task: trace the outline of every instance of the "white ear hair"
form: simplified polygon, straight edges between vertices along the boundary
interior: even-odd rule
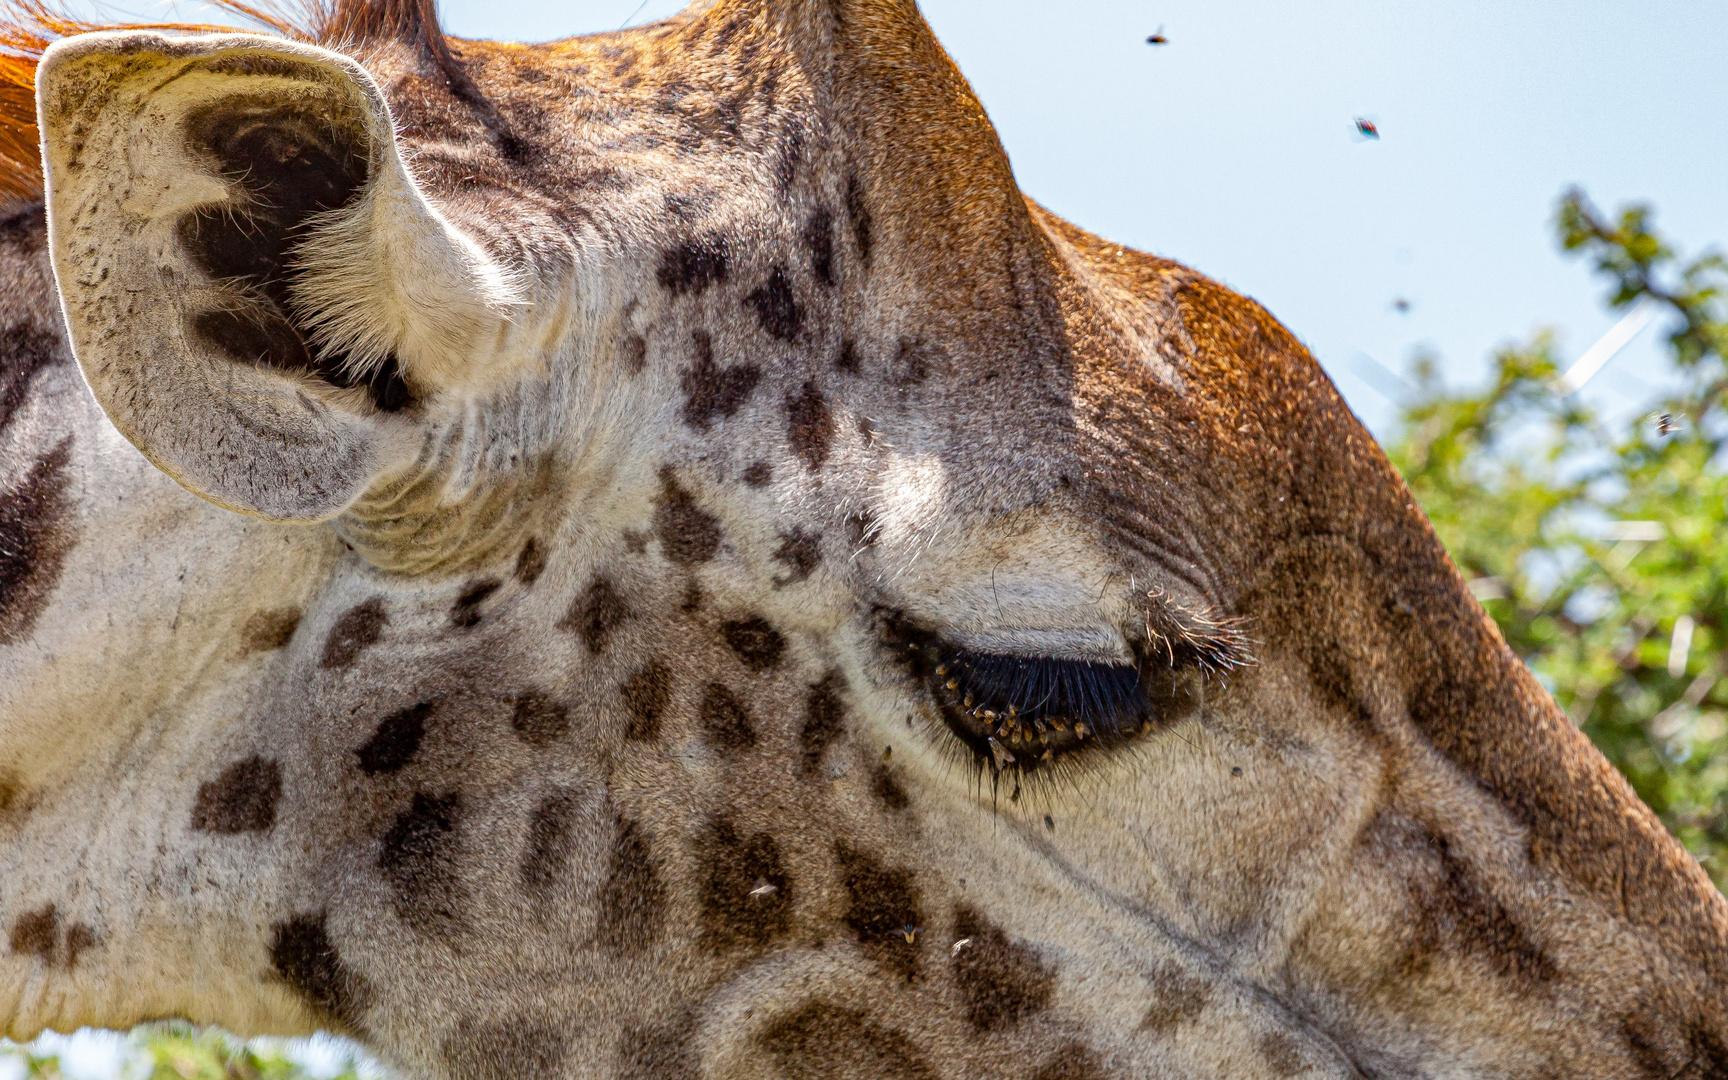
[[[442,388],[458,383],[475,355],[495,341],[514,312],[524,305],[519,287],[473,240],[459,231],[423,196],[403,162],[393,139],[382,141],[371,179],[357,204],[324,214],[309,223],[309,235],[294,248],[292,258],[299,272],[292,287],[295,310],[308,327],[321,355],[344,357],[354,376],[366,376],[392,354],[423,387]]]

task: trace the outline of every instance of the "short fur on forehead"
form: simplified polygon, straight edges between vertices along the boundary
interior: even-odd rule
[[[42,53],[57,39],[98,30],[145,29],[188,32],[232,32],[233,27],[190,23],[91,22],[77,18],[53,0],[0,0],[0,203],[41,198],[43,189],[35,100],[35,71]],[[490,129],[499,126],[496,114],[481,96],[452,51],[436,19],[435,0],[262,0],[255,4],[239,0],[211,0],[219,9],[239,17],[256,30],[338,49],[377,41],[398,41],[418,46],[445,75],[452,93],[475,107]]]

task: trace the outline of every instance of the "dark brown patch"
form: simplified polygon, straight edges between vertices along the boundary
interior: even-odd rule
[[[809,219],[802,233],[802,240],[811,261],[812,271],[816,279],[823,287],[835,287],[833,214],[825,208],[818,208]]]
[[[30,326],[14,325],[0,331],[0,432],[4,432],[16,412],[24,403],[31,383],[39,372],[59,362],[61,344],[58,336],[40,331]]]
[[[800,395],[787,397],[788,423],[788,440],[792,449],[812,472],[819,471],[827,459],[835,429],[835,422],[827,403],[817,390],[813,381],[806,381]]]
[[[874,444],[876,437],[876,429],[872,420],[861,413],[856,415],[855,424],[857,432],[867,446]]]
[[[1096,1054],[1086,1044],[1071,1042],[1055,1052],[1032,1076],[1030,1080],[1102,1080],[1104,1074]]]
[[[441,1050],[449,1066],[450,1080],[522,1080],[561,1075],[568,1055],[568,1035],[562,1027],[554,1024],[517,1019],[494,1024],[464,1020],[444,1039]]]
[[[838,370],[845,373],[854,375],[861,374],[861,362],[855,343],[850,339],[843,339],[835,365]]]
[[[1209,989],[1206,982],[1174,964],[1165,964],[1152,972],[1147,979],[1154,999],[1139,1024],[1140,1030],[1162,1035],[1195,1018],[1204,1010],[1209,996]]]
[[[65,967],[69,969],[74,968],[83,954],[99,944],[100,940],[94,929],[85,923],[79,922],[69,927],[65,936]]]
[[[494,578],[489,578],[468,583],[452,606],[450,613],[452,625],[459,628],[466,629],[476,626],[481,620],[480,605],[501,587],[502,582]]]
[[[355,751],[361,771],[369,776],[393,774],[408,764],[417,752],[425,735],[425,723],[432,711],[431,703],[417,703],[389,714],[381,721],[366,744]]]
[[[1496,975],[1529,988],[1553,979],[1557,971],[1540,947],[1452,848],[1446,837],[1428,824],[1384,812],[1365,831],[1363,840],[1417,856],[1426,866],[1408,874],[1409,905],[1402,954],[1397,963],[1400,980],[1423,976],[1440,955],[1468,952],[1481,956]]]
[[[714,284],[725,282],[730,263],[729,246],[723,237],[710,236],[696,239],[669,250],[663,254],[656,274],[659,285],[676,297],[687,294],[698,295]]]
[[[709,683],[699,710],[700,724],[709,741],[724,752],[734,752],[753,747],[756,742],[756,735],[750,715],[728,688],[719,683]]]
[[[705,872],[700,895],[703,946],[713,951],[765,945],[790,929],[793,885],[783,865],[778,845],[771,835],[759,832],[743,840],[728,817],[711,821],[697,841],[697,854]]]
[[[615,1080],[698,1080],[700,1073],[699,1059],[692,1042],[700,1026],[689,1017],[675,1017],[658,1025],[636,1024],[625,1027],[618,1044],[615,1066]]]
[[[691,495],[679,486],[671,467],[665,467],[660,472],[662,494],[654,515],[655,530],[666,558],[677,565],[691,566],[710,561],[719,549],[722,534],[719,521],[716,517],[702,510]]]
[[[647,835],[636,822],[620,817],[614,839],[608,874],[600,890],[599,941],[604,948],[615,953],[635,952],[648,948],[660,935],[665,918],[666,895]]]
[[[764,461],[757,461],[746,468],[741,474],[741,478],[744,483],[752,487],[763,487],[772,482],[773,472],[771,465]]]
[[[853,548],[858,551],[875,546],[879,526],[876,517],[867,506],[848,516],[847,523]]]
[[[954,958],[952,965],[955,982],[961,994],[967,1020],[977,1031],[991,1031],[1016,1025],[1026,1016],[1042,1011],[1048,1005],[1055,982],[1055,971],[1043,962],[1030,946],[1010,940],[1005,933],[972,907],[962,905],[955,910],[955,939],[972,939]]]
[[[350,666],[360,653],[380,640],[383,629],[389,621],[382,597],[374,597],[352,608],[339,617],[330,630],[320,662],[321,668],[338,669]]]
[[[1292,1035],[1280,1030],[1271,1030],[1262,1034],[1258,1041],[1259,1050],[1273,1073],[1280,1078],[1294,1076],[1304,1071],[1306,1067],[1301,1045]]]
[[[873,219],[866,201],[864,187],[854,172],[848,178],[846,197],[846,209],[851,222],[854,239],[861,261],[866,267],[870,265],[873,247]]]
[[[299,608],[259,610],[249,616],[240,631],[241,644],[240,651],[242,657],[283,648],[289,643],[303,615]]]
[[[24,807],[24,785],[15,772],[0,768],[0,824],[4,824],[7,818],[17,810],[21,815]]]
[[[538,692],[528,691],[514,697],[511,721],[511,728],[523,742],[535,747],[544,747],[560,739],[570,730],[569,710],[566,705]]]
[[[270,951],[272,969],[320,1015],[340,1030],[355,1031],[372,995],[367,981],[343,962],[328,934],[326,915],[300,915],[273,926]]]
[[[524,586],[532,586],[539,578],[546,568],[547,557],[536,538],[530,537],[519,554],[513,572],[517,581]]]
[[[51,903],[40,909],[20,915],[15,919],[9,935],[9,946],[11,953],[19,955],[35,955],[43,964],[53,964],[59,933],[59,916],[56,906]]]
[[[896,359],[896,380],[902,386],[916,385],[926,381],[939,360],[938,351],[919,338],[901,338],[898,344]]]
[[[794,295],[790,279],[784,267],[775,265],[766,281],[744,298],[745,305],[753,309],[763,330],[776,340],[789,341],[795,340],[802,326],[803,312]]]
[[[703,608],[706,598],[699,581],[692,575],[685,583],[685,589],[680,604],[681,613],[690,617],[696,616]]]
[[[633,376],[644,370],[646,365],[647,351],[647,342],[643,336],[634,334],[627,337],[622,347],[622,355],[627,373]]]
[[[453,930],[458,924],[456,847],[461,805],[460,795],[433,796],[416,792],[409,808],[402,812],[382,838],[377,865],[394,888],[396,912],[405,921],[421,930]]]
[[[762,1044],[776,1060],[782,1075],[803,1080],[938,1080],[939,1075],[905,1033],[870,1022],[864,1013],[817,1000],[777,1020],[759,1036]]]
[[[614,630],[631,616],[629,607],[607,577],[597,574],[590,583],[585,593],[574,602],[568,614],[558,625],[560,629],[573,630],[581,637],[591,655],[599,655],[607,646]]]
[[[1628,1016],[1622,1019],[1619,1032],[1645,1080],[1728,1080],[1728,1040],[1705,1025],[1709,1022],[1696,1017],[1688,1023],[1676,1023],[1672,1018],[1654,1014]]]
[[[277,762],[254,756],[229,766],[216,779],[201,784],[197,792],[191,818],[191,828],[197,831],[226,835],[267,831],[274,825],[282,789],[281,769]]]
[[[35,462],[19,487],[0,496],[0,645],[20,641],[29,633],[52,595],[74,538],[66,523],[69,508],[65,493],[65,473],[73,440],[69,436]]]
[[[781,543],[774,555],[775,560],[788,567],[789,572],[774,579],[778,588],[806,580],[820,563],[820,533],[807,533],[801,527],[795,526],[790,533],[783,532],[779,534]]]
[[[884,970],[909,982],[918,976],[920,961],[919,940],[927,936],[920,931],[911,943],[906,940],[907,926],[923,931],[921,897],[912,872],[906,869],[887,867],[870,854],[841,843],[835,848],[850,903],[843,922],[854,932],[861,952]]]
[[[627,717],[626,738],[633,741],[646,742],[658,738],[661,718],[671,698],[671,674],[669,668],[660,660],[653,660],[629,677],[620,690]]]
[[[641,554],[645,553],[649,536],[643,533],[635,530],[626,530],[621,534],[626,550],[632,554]]]
[[[878,764],[873,771],[871,789],[873,794],[885,809],[892,811],[905,810],[910,804],[910,800],[896,777],[892,768],[884,764]]]
[[[575,845],[573,827],[578,805],[576,797],[568,791],[559,791],[541,800],[530,816],[527,847],[522,857],[520,873],[524,886],[532,893],[543,895],[550,892],[564,873]]]
[[[711,335],[698,330],[693,336],[696,355],[693,364],[682,374],[681,387],[687,398],[680,414],[685,423],[693,429],[704,432],[708,431],[716,418],[727,418],[737,412],[750,397],[761,377],[761,370],[753,364],[738,364],[722,369],[715,360]]]
[[[784,654],[785,640],[764,618],[753,616],[745,619],[725,622],[719,629],[722,637],[744,665],[753,672],[765,671],[777,665]]]
[[[847,684],[838,670],[829,673],[819,682],[811,686],[807,694],[805,720],[800,732],[801,770],[806,777],[816,772],[828,747],[845,732],[845,707],[842,692]]]

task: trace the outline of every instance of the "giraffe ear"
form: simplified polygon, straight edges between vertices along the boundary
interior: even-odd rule
[[[402,164],[389,111],[377,86],[354,61],[323,49],[250,34],[171,38],[145,32],[83,34],[56,44],[41,58],[37,80],[52,258],[75,354],[96,397],[118,429],[163,470],[197,494],[237,511],[277,520],[314,521],[336,517],[378,477],[412,458],[421,443],[420,419],[430,399],[460,381],[464,359],[498,338],[515,304],[505,273],[425,199]]]

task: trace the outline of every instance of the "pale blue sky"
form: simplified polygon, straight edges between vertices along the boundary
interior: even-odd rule
[[[1262,301],[1317,353],[1357,412],[1384,435],[1393,409],[1362,375],[1364,354],[1401,373],[1413,346],[1433,346],[1459,382],[1479,376],[1490,349],[1546,323],[1560,328],[1566,355],[1578,355],[1612,324],[1585,269],[1557,253],[1550,224],[1554,202],[1567,184],[1580,184],[1604,207],[1646,198],[1659,208],[1658,224],[1690,248],[1728,241],[1728,4],[1717,0],[1565,0],[1292,3],[1287,0],[925,0],[922,8],[999,127],[1024,190],[1080,225],[1120,242],[1175,257]],[[446,27],[464,36],[541,40],[665,17],[683,6],[672,0],[527,0],[443,0]],[[1648,330],[1590,385],[1589,395],[1607,406],[1643,400],[1657,360],[1656,331]],[[1384,139],[1365,143],[1352,135],[1357,114],[1376,120]],[[1155,49],[1143,40],[1162,24],[1170,44]],[[1399,295],[1413,303],[1407,316],[1391,308]]]

